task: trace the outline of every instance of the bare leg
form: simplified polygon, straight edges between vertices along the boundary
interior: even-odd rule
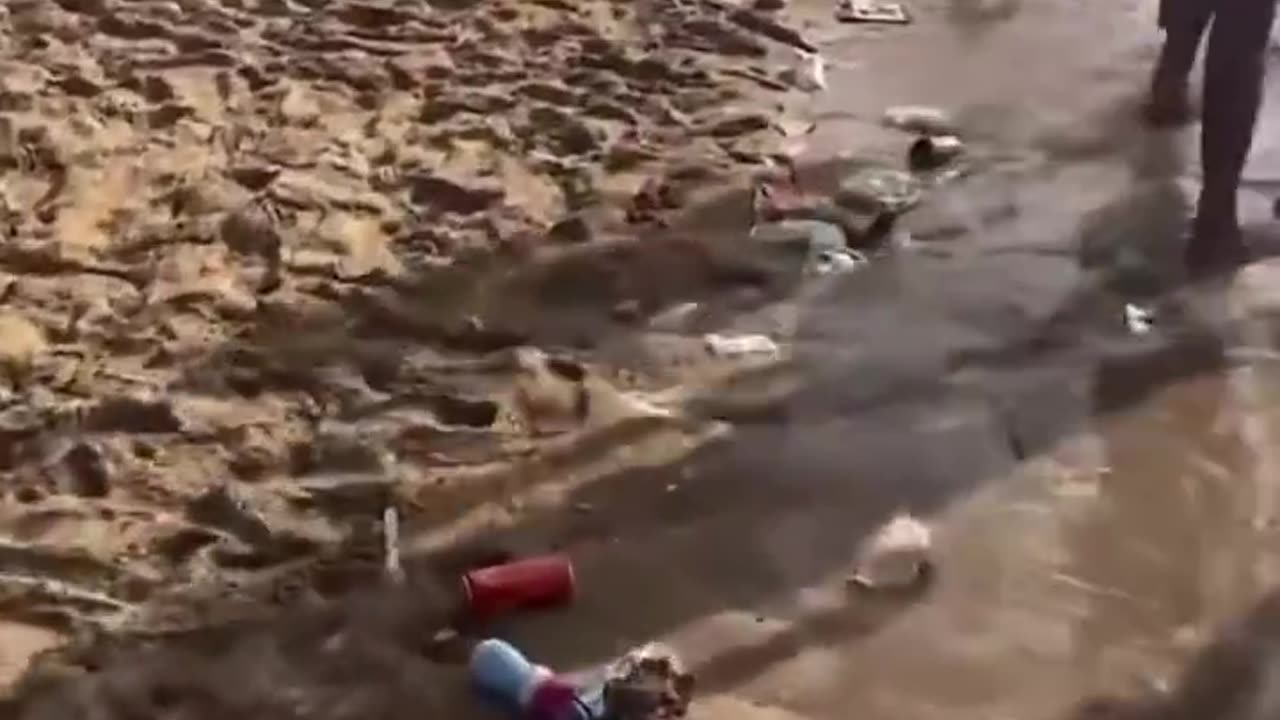
[[[1146,110],[1150,123],[1159,126],[1181,125],[1190,121],[1192,114],[1189,92],[1189,78],[1212,13],[1201,0],[1163,0],[1161,11],[1161,25],[1164,29],[1166,36],[1156,68],[1153,74],[1149,100]]]
[[[1214,18],[1206,64],[1202,135],[1201,142],[1203,181],[1192,242],[1188,250],[1188,261],[1195,266],[1236,264],[1247,257],[1240,235],[1237,211],[1237,194],[1250,148],[1262,98],[1267,46],[1275,13],[1275,0],[1234,0],[1221,5]]]

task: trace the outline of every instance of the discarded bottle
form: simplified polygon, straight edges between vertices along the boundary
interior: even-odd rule
[[[602,692],[583,689],[546,667],[532,663],[517,649],[503,640],[488,639],[478,643],[472,652],[468,668],[470,679],[478,694],[496,705],[512,717],[524,720],[598,720],[602,714]]]
[[[522,559],[500,565],[468,571],[462,579],[467,605],[471,615],[479,619],[490,618],[516,609],[561,606],[572,601],[576,587],[573,567],[569,559],[561,555],[549,555]]]

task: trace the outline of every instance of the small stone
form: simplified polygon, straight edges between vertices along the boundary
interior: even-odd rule
[[[882,121],[885,126],[903,131],[930,136],[947,136],[956,134],[955,122],[950,114],[940,108],[918,105],[906,105],[888,108],[885,112]]]
[[[110,464],[98,447],[90,443],[82,442],[76,444],[64,455],[62,460],[68,473],[69,484],[71,492],[80,497],[99,498],[109,495],[112,473]]]
[[[626,323],[633,323],[638,321],[642,314],[642,309],[638,300],[631,299],[623,301],[614,306],[611,313],[616,320]]]
[[[319,119],[322,111],[318,104],[312,96],[300,87],[295,85],[291,87],[280,102],[279,111],[280,117],[290,123],[305,126],[313,124]]]
[[[555,223],[547,233],[548,239],[561,244],[582,244],[590,242],[593,238],[594,232],[589,222],[580,214],[574,214]]]
[[[5,372],[14,380],[22,378],[29,374],[37,358],[47,350],[48,343],[44,333],[39,327],[24,316],[14,311],[0,311],[0,372]]]
[[[899,514],[879,529],[860,553],[855,571],[849,578],[850,583],[871,590],[899,590],[913,587],[923,579],[931,563],[929,556],[932,546],[932,531],[930,527],[909,514]]]

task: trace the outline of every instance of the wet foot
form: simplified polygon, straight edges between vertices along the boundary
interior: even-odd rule
[[[1187,246],[1184,257],[1188,272],[1193,277],[1203,277],[1227,274],[1247,264],[1251,258],[1250,250],[1243,240],[1238,227],[1223,231],[1213,232],[1197,229]]]
[[[1179,84],[1153,88],[1143,108],[1145,119],[1152,127],[1163,128],[1181,127],[1193,122],[1194,110],[1186,84]]]

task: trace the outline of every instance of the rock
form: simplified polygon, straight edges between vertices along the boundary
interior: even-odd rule
[[[279,257],[282,241],[278,230],[279,219],[268,205],[259,201],[252,201],[226,214],[219,226],[219,237],[231,250],[240,253],[271,258]]]
[[[79,497],[99,498],[107,496],[110,492],[112,472],[110,464],[99,447],[87,442],[79,442],[70,448],[63,457],[61,461],[67,472],[69,490]]]
[[[547,236],[549,240],[562,244],[583,244],[591,241],[595,234],[590,222],[580,212],[556,222],[548,231]]]
[[[193,523],[221,530],[252,546],[267,544],[272,540],[272,533],[270,528],[260,515],[252,510],[245,499],[241,498],[226,486],[219,486],[205,491],[188,503],[186,509],[186,515]]]
[[[449,212],[463,214],[471,214],[481,212],[497,204],[506,195],[502,189],[495,187],[466,187],[453,181],[437,176],[425,174],[420,174],[408,178],[410,185],[410,199],[414,204],[427,207],[438,212]]]
[[[887,127],[917,134],[933,136],[948,136],[957,134],[954,120],[950,114],[941,109],[927,106],[913,105],[894,106],[886,110],[881,121]]]
[[[287,123],[303,126],[315,125],[322,113],[319,104],[311,94],[298,85],[292,85],[281,100],[278,108],[279,116]]]
[[[848,174],[841,182],[836,197],[837,204],[856,211],[901,213],[917,204],[922,196],[922,188],[919,180],[907,172],[881,167],[865,167]]]
[[[534,432],[563,430],[578,426],[586,420],[589,412],[588,396],[581,382],[575,382],[554,371],[546,354],[539,349],[525,347],[516,351],[517,376],[513,394],[514,409]]]
[[[296,444],[292,449],[291,470],[294,475],[305,475],[319,473],[384,474],[391,462],[385,451],[376,446],[371,439],[361,437],[353,432],[340,429],[329,429],[321,432],[309,442]]]
[[[708,129],[709,134],[718,138],[731,138],[768,129],[771,125],[771,121],[766,116],[755,113],[751,113],[719,121]]]
[[[855,571],[849,578],[850,582],[867,589],[888,590],[899,590],[913,587],[924,579],[930,566],[930,553],[932,546],[932,531],[930,527],[909,514],[898,514],[881,527],[860,552]]]
[[[774,18],[744,9],[738,9],[729,14],[729,20],[743,28],[762,35],[776,41],[810,53],[816,53],[818,49],[804,38],[800,33],[783,25]]]
[[[166,400],[156,400],[123,396],[115,396],[101,399],[86,412],[83,421],[84,428],[91,432],[162,433],[182,432],[183,427],[170,402]]]
[[[638,322],[641,319],[643,310],[640,301],[633,299],[618,302],[611,310],[611,315],[620,322],[630,324]]]
[[[47,350],[48,344],[45,334],[42,329],[17,311],[7,310],[0,310],[0,372],[6,373],[12,381],[21,381],[30,373],[36,360]]]

